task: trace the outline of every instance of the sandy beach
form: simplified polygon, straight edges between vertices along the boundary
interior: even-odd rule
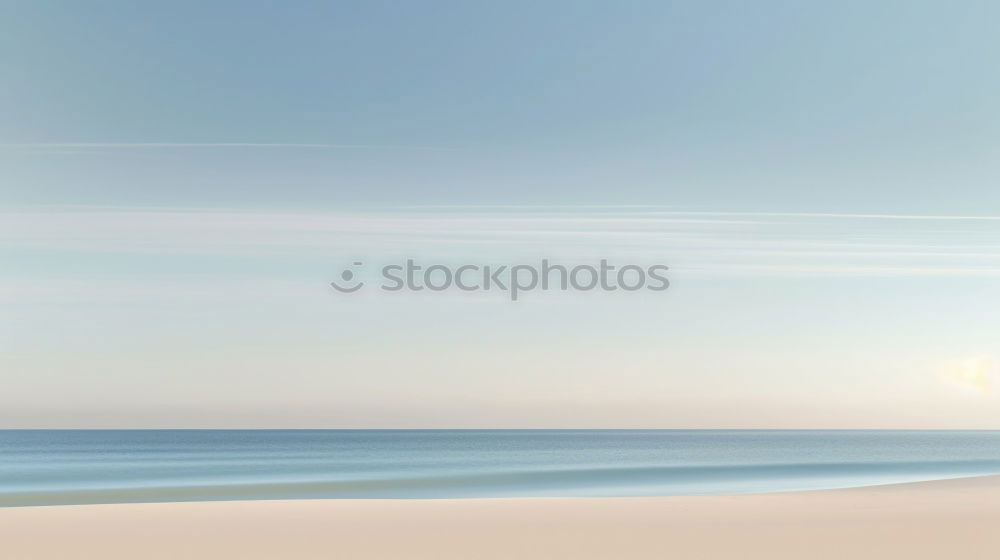
[[[120,559],[235,558],[466,559],[729,558],[790,559],[995,558],[1000,543],[1000,476],[839,490],[751,495],[647,498],[549,498],[433,500],[298,500],[29,507],[0,509],[0,538],[5,559]]]

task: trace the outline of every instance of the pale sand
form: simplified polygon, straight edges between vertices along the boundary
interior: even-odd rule
[[[420,500],[300,500],[0,508],[0,559],[294,559],[298,558],[363,559],[595,559],[668,558],[799,559],[1000,559],[1000,477],[979,478],[832,491],[709,497]]]

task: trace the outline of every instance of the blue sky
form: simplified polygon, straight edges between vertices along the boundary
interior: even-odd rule
[[[995,25],[1000,9],[991,2],[689,2],[159,3],[0,2],[0,245],[2,284],[0,426],[626,427],[999,427],[991,381],[996,374],[1000,240],[1000,102]],[[389,262],[408,256],[451,263],[613,259],[671,265],[673,288],[661,297],[536,295],[514,305],[492,297],[335,298],[325,286],[348,262]]]
[[[125,2],[40,2],[6,2],[3,9],[4,110],[0,124],[4,143],[193,143],[334,144],[358,148],[231,148],[47,147],[24,155],[4,148],[4,168],[20,186],[7,195],[8,202],[313,208],[379,204],[663,204],[724,210],[979,213],[1000,199],[990,184],[998,179],[996,73],[992,71],[997,44],[991,23],[1000,13],[990,2],[743,3],[739,2],[451,2],[405,3],[302,2],[280,7],[271,2],[133,4]],[[295,179],[277,187],[275,181],[294,172]]]

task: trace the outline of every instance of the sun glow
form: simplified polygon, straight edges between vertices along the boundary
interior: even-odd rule
[[[944,377],[949,381],[965,387],[974,389],[978,392],[984,394],[992,394],[992,379],[996,369],[996,363],[992,358],[977,357],[953,361],[947,364],[944,369]]]

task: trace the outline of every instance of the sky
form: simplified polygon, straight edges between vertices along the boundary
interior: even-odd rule
[[[1000,7],[991,2],[294,2],[38,2],[0,1],[0,335],[0,428],[215,427],[423,428],[1000,428],[1000,284],[1000,76],[995,25]],[[663,292],[530,292],[516,302],[497,292],[380,292],[375,286],[379,267],[408,260],[449,265],[557,262],[668,265],[671,288]],[[343,295],[329,285],[356,262],[367,289]]]

